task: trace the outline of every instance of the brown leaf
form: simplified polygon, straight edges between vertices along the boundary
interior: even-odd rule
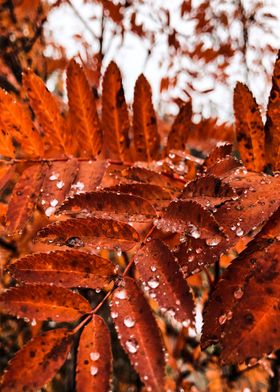
[[[64,363],[71,348],[71,336],[65,328],[47,331],[36,337],[29,342],[19,351],[15,355],[10,362],[7,372],[5,372],[1,383],[1,392],[22,391],[36,392],[48,382],[56,373]]]
[[[22,103],[16,101],[14,97],[0,88],[0,123],[3,124],[4,128],[12,137],[16,142],[18,151],[17,155],[25,157],[42,157],[44,153],[43,144],[38,132],[33,124],[29,113]]]
[[[275,64],[274,71],[272,81],[272,86],[269,99],[267,110],[267,118],[265,126],[266,159],[267,163],[269,163],[274,171],[280,170],[280,116],[279,112],[280,92],[280,51]]]
[[[0,116],[0,154],[8,158],[14,158],[15,156],[15,147],[13,146],[12,139],[12,135],[5,129],[5,125],[2,122]]]
[[[213,215],[204,207],[194,201],[182,200],[178,200],[170,203],[170,204],[164,213],[161,219],[158,219],[157,228],[164,231],[174,232],[187,234],[194,238],[200,238],[209,240],[213,237],[220,237],[220,241],[224,236],[219,227]]]
[[[110,379],[112,368],[112,355],[111,348],[110,333],[103,319],[99,316],[94,314],[91,322],[87,324],[82,333],[80,338],[77,359],[76,384],[77,392],[83,392],[89,390],[100,392],[104,392],[110,390]]]
[[[13,315],[19,317],[37,320],[49,320],[51,319],[57,322],[70,322],[75,320],[85,313],[90,311],[91,309],[90,305],[85,298],[73,292],[61,287],[46,285],[27,285],[11,288],[0,295],[1,312]]]
[[[147,289],[150,296],[157,302],[160,307],[162,312],[171,317],[186,327],[194,322],[193,311],[194,305],[191,293],[186,281],[185,281],[173,254],[170,251],[168,247],[159,240],[152,240],[139,250],[135,258],[136,269],[144,286],[145,290]]]
[[[280,328],[279,330],[280,320],[279,308],[280,304],[279,296],[280,280],[280,266],[279,262],[280,246],[280,242],[277,242],[267,247],[264,251],[252,254],[249,262],[255,263],[253,273],[246,276],[246,281],[244,289],[244,293],[239,301],[233,306],[232,311],[233,315],[231,320],[225,324],[222,345],[223,348],[221,357],[224,362],[242,362],[246,359],[251,358],[260,358],[278,348],[279,346]]]
[[[51,224],[40,230],[37,235],[38,239],[43,239],[44,242],[53,243],[60,245],[65,245],[77,248],[87,245],[96,247],[113,249],[119,247],[124,250],[127,250],[136,245],[139,240],[139,235],[133,227],[125,223],[115,221],[110,219],[86,218],[78,218],[74,219],[69,219],[65,221],[57,222]]]
[[[48,90],[41,79],[37,75],[31,71],[27,71],[23,77],[23,83],[26,90],[33,110],[40,125],[44,132],[44,140],[47,156],[57,156],[66,151],[66,128],[65,121],[61,114],[57,101]]]
[[[55,210],[65,199],[68,196],[71,186],[75,179],[79,169],[79,164],[76,158],[72,158],[65,161],[56,161],[49,164],[48,169],[46,173],[42,187],[41,198],[40,203],[45,213],[48,217],[54,214]]]
[[[193,102],[189,101],[182,106],[172,125],[172,127],[168,136],[167,147],[168,151],[174,149],[181,150],[185,150],[185,145],[187,141],[189,132],[191,131],[192,121],[192,103]]]
[[[141,74],[136,82],[134,93],[133,112],[133,121],[134,143],[136,160],[149,162],[158,158],[159,154],[160,142],[157,126],[157,122],[152,100],[152,91],[149,83],[143,74]]]
[[[0,167],[0,191],[2,195],[2,193],[10,182],[12,182],[13,178],[15,175],[15,166],[13,165],[4,165]]]
[[[95,255],[73,250],[59,251],[45,253],[35,253],[21,258],[11,265],[10,270],[15,278],[26,283],[37,284],[53,284],[56,286],[70,287],[103,288],[112,280],[115,274],[115,269],[113,264],[108,260]]]
[[[159,392],[163,391],[164,385],[164,367],[165,359],[159,330],[149,306],[142,293],[133,279],[126,277],[123,281],[123,286],[115,290],[113,295],[111,313],[113,319],[122,345],[129,357],[130,361],[139,375],[146,388]]]
[[[105,151],[105,155],[112,159],[123,160],[128,160],[129,136],[128,134],[130,126],[127,107],[125,99],[120,71],[115,63],[111,62],[106,70],[103,78],[102,99],[102,126],[104,134]]]
[[[78,194],[66,200],[60,208],[59,211],[63,211],[75,213],[86,212],[96,216],[104,218],[109,217],[113,217],[117,219],[121,219],[141,221],[145,221],[151,219],[156,216],[156,212],[151,204],[146,200],[138,196],[125,194],[121,194],[114,192],[102,191],[104,192],[94,192]]]
[[[71,142],[72,146],[70,146],[73,153],[79,153],[80,156],[95,157],[100,154],[102,147],[102,133],[96,107],[95,99],[83,70],[72,58],[68,66],[67,73],[67,89],[69,104],[69,130],[72,138]]]
[[[245,84],[238,82],[235,88],[234,95],[234,102],[235,122],[237,137],[239,151],[243,162],[248,170],[252,170],[257,172],[261,172],[265,165],[265,149],[264,138],[265,140],[264,127],[259,109],[259,108],[252,94]]]
[[[106,170],[109,164],[107,161],[80,161],[79,164],[79,170],[77,175],[71,188],[71,194],[82,192],[90,192],[95,190],[101,183]]]
[[[18,233],[20,234],[30,218],[33,210],[35,206],[40,193],[41,184],[42,184],[44,176],[44,170],[42,164],[36,164],[26,169],[22,174],[13,190],[10,201],[8,207],[6,218],[6,227],[8,235],[14,235]]]
[[[231,155],[232,149],[232,145],[227,143],[223,144],[216,147],[215,147],[209,155],[205,160],[203,165],[205,168],[206,169],[210,168],[211,166],[215,164],[222,159],[226,158]]]
[[[217,161],[218,162],[210,166],[207,170],[207,174],[216,176],[222,179],[222,178],[226,177],[235,170],[239,170],[246,169],[242,166],[241,162],[234,157],[229,156],[227,157]]]

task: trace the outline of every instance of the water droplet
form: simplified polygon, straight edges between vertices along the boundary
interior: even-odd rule
[[[48,218],[49,217],[54,214],[55,210],[55,208],[53,207],[48,207],[45,212],[45,214]]]
[[[192,262],[194,260],[195,256],[194,255],[190,255],[188,258],[188,262]]]
[[[37,324],[36,319],[32,319],[31,324],[31,326],[35,326]]]
[[[152,272],[155,272],[157,270],[156,266],[151,266],[150,268]]]
[[[239,226],[236,231],[236,235],[239,237],[241,237],[244,233],[244,232]]]
[[[59,177],[59,173],[52,173],[52,175],[48,178],[52,181],[57,180]]]
[[[196,239],[200,238],[200,233],[197,227],[193,225],[189,225],[191,226],[190,231],[190,236],[191,236]]]
[[[176,313],[176,312],[174,308],[168,308],[166,312],[169,316],[174,317]]]
[[[97,294],[101,292],[101,288],[96,288],[95,291]]]
[[[91,366],[90,371],[91,375],[94,376],[98,373],[98,368],[94,366]]]
[[[228,315],[224,314],[220,316],[218,322],[219,320],[219,324],[222,325],[227,321],[227,316]]]
[[[50,204],[53,208],[54,207],[58,204],[58,200],[54,199],[50,201]]]
[[[127,294],[125,289],[120,290],[116,291],[115,296],[116,298],[121,299],[125,299],[127,298]]]
[[[61,180],[57,182],[56,186],[58,189],[62,189],[64,186],[65,185],[63,181]]]
[[[152,278],[154,277],[150,278],[148,282],[147,282],[149,287],[153,288],[154,289],[158,287],[159,285],[159,280],[156,278]]]
[[[221,238],[217,236],[215,237],[213,237],[209,239],[206,239],[206,244],[210,246],[214,246],[218,245],[221,241]]]
[[[123,322],[126,327],[131,328],[135,325],[135,321],[131,316],[127,316],[124,318],[124,322]]]
[[[84,246],[84,244],[82,240],[78,237],[71,237],[67,239],[66,244],[68,247],[72,247],[76,248]]]
[[[116,319],[118,317],[118,313],[113,311],[112,310],[111,315],[112,319]]]
[[[138,342],[133,338],[130,339],[125,342],[125,345],[128,351],[133,354],[137,352],[138,348]]]
[[[243,290],[240,286],[234,293],[234,297],[237,299],[240,299],[243,295]]]
[[[97,361],[100,357],[100,353],[96,352],[91,352],[90,355],[90,359],[93,361]]]

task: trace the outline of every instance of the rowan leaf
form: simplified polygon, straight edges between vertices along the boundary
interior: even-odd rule
[[[42,189],[40,203],[41,206],[45,212],[46,216],[50,217],[56,210],[69,194],[72,185],[77,175],[79,168],[79,164],[76,158],[72,158],[65,161],[56,161],[49,164],[42,186]]]
[[[21,234],[21,233],[28,221],[30,219],[40,193],[40,189],[44,178],[44,166],[40,164],[36,164],[25,169],[15,186],[12,193],[10,201],[8,207],[6,218],[6,230],[9,235],[16,235],[17,233]]]
[[[4,124],[1,120],[1,116],[0,119],[0,154],[8,158],[14,158],[15,156],[15,148],[12,142],[12,135],[4,128],[6,128]]]
[[[152,91],[149,83],[142,73],[137,80],[135,86],[133,108],[133,129],[135,153],[136,160],[149,162],[158,158],[159,154],[160,142],[157,126],[156,114],[153,107],[152,98]]]
[[[269,98],[267,110],[267,119],[265,125],[265,132],[266,154],[266,160],[271,166],[274,171],[280,170],[280,117],[279,112],[280,90],[280,51],[276,60],[272,81],[272,86]]]
[[[106,70],[103,78],[102,97],[102,126],[104,134],[105,151],[105,155],[111,159],[124,160],[122,161],[128,160],[129,156],[128,151],[130,142],[129,137],[129,130],[130,126],[127,105],[125,99],[120,71],[115,63],[111,62]]]
[[[112,302],[111,313],[121,343],[135,369],[140,376],[141,380],[147,388],[158,392],[162,391],[164,384],[164,366],[165,362],[163,349],[159,330],[150,308],[136,282],[131,278],[125,277],[123,281],[123,286],[114,291]]]
[[[148,289],[149,296],[157,302],[162,312],[168,316],[174,319],[185,327],[193,324],[194,320],[193,313],[194,305],[191,293],[187,283],[184,279],[175,258],[167,246],[161,240],[153,240],[146,243],[146,245],[139,250],[135,257],[136,270],[139,274],[140,279],[146,291]]]
[[[178,150],[185,150],[185,145],[187,141],[189,132],[191,132],[192,120],[192,102],[190,101],[181,106],[178,114],[175,119],[172,125],[170,132],[168,136],[167,147],[168,152],[173,149]]]
[[[151,219],[156,216],[156,212],[152,205],[146,200],[138,196],[126,194],[120,194],[117,192],[103,191],[98,192],[91,192],[78,194],[66,200],[59,209],[59,212],[64,211],[77,214],[84,211],[93,215],[104,218],[109,217],[113,217],[117,219],[121,219],[141,221],[145,221]]]
[[[243,162],[248,170],[252,170],[257,172],[261,172],[265,165],[265,138],[264,127],[258,105],[257,104],[252,94],[245,84],[238,82],[235,88],[234,95],[234,103],[235,121],[238,145],[239,151]]]
[[[22,257],[10,266],[10,270],[15,279],[32,284],[54,284],[55,286],[70,287],[102,288],[106,287],[114,277],[115,273],[115,266],[108,260],[95,255],[75,250],[71,250],[59,251],[44,253],[36,253]]]
[[[102,147],[102,133],[96,107],[95,99],[83,70],[79,64],[78,65],[73,58],[69,63],[67,71],[67,88],[69,111],[69,131],[71,135],[71,150],[74,154],[78,152],[80,156],[95,157],[100,154]]]
[[[83,192],[90,192],[95,190],[101,183],[107,168],[110,164],[106,161],[88,161],[79,161],[79,170],[75,179],[72,184],[70,194],[73,194]]]
[[[44,143],[47,156],[57,156],[67,151],[66,148],[66,126],[65,121],[61,114],[57,101],[48,90],[41,79],[36,74],[31,71],[27,71],[23,77],[23,83],[26,90],[33,110],[40,125],[44,132]]]
[[[37,130],[33,124],[30,114],[23,104],[17,101],[12,95],[1,89],[0,90],[0,122],[4,128],[16,142],[17,146],[17,155],[25,157],[42,157],[44,154],[44,150],[42,140]]]
[[[65,221],[55,222],[40,230],[37,235],[37,238],[51,244],[65,245],[69,247],[76,248],[87,246],[92,246],[102,248],[114,249],[119,247],[124,250],[128,250],[138,243],[140,239],[136,230],[128,224],[112,220],[113,219],[89,218],[77,218],[75,219],[69,219]]]
[[[72,338],[66,328],[47,331],[29,341],[12,359],[9,364],[8,370],[4,374],[1,384],[1,391],[5,392],[16,391],[25,391],[36,392],[48,382],[56,373],[64,363],[71,348]],[[23,366],[23,364],[28,364],[28,366]]]
[[[0,295],[0,305],[1,313],[5,313],[19,317],[26,318],[30,320],[53,320],[57,322],[70,322],[75,320],[91,309],[90,305],[85,298],[77,294],[62,287],[58,287],[49,285],[25,285],[9,289]]]
[[[232,319],[225,324],[223,337],[221,343],[223,348],[221,357],[224,362],[242,362],[249,358],[260,358],[274,350],[279,348],[279,343],[280,331],[279,327],[280,323],[279,311],[280,303],[279,297],[280,279],[279,256],[280,252],[280,241],[270,244],[263,252],[256,251],[256,253],[251,255],[249,262],[254,263],[254,270],[252,274],[247,275],[243,295],[237,303],[232,307]]]
[[[80,338],[77,357],[76,374],[76,384],[77,392],[83,392],[87,390],[90,390],[98,392],[104,392],[110,390],[110,379],[112,368],[112,358],[110,333],[105,323],[101,317],[94,314],[92,320],[83,330]]]

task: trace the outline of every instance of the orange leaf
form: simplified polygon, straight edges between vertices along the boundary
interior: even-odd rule
[[[22,317],[37,320],[47,320],[51,319],[57,322],[69,322],[73,321],[81,316],[85,313],[91,310],[90,305],[85,298],[64,288],[47,285],[25,285],[18,287],[12,288],[1,294],[0,298],[1,312],[13,315],[18,317]]]
[[[156,117],[152,101],[152,91],[149,83],[142,73],[137,80],[135,86],[133,108],[133,121],[134,143],[136,160],[145,161],[151,161],[158,158],[160,145],[159,134],[158,134]]]
[[[112,249],[119,247],[124,250],[127,250],[136,245],[139,240],[139,235],[133,227],[125,223],[119,222],[109,219],[85,218],[76,218],[51,224],[42,229],[38,233],[38,238],[43,239],[44,242],[53,243],[60,245],[65,245],[78,248],[86,245]]]
[[[35,253],[21,258],[11,265],[10,270],[15,278],[24,282],[34,284],[43,283],[66,287],[75,287],[102,288],[107,285],[113,278],[115,274],[115,269],[113,264],[108,260],[95,255],[73,250],[68,250],[64,251],[58,251],[47,253]]]
[[[125,99],[120,71],[115,63],[111,62],[106,70],[103,78],[102,99],[102,126],[104,134],[105,154],[109,158],[126,161],[129,157],[128,153],[129,143],[129,130],[130,126],[127,107]]]
[[[83,392],[89,390],[100,392],[108,391],[110,388],[110,377],[112,369],[112,357],[110,335],[109,331],[105,323],[101,317],[97,315],[93,315],[92,321],[85,327],[81,335],[79,343],[77,359],[76,378],[76,382],[77,392]]]
[[[41,79],[36,74],[31,71],[27,71],[23,78],[23,83],[26,90],[33,110],[40,125],[44,132],[44,140],[47,156],[57,156],[66,151],[66,128],[65,121],[61,114],[57,101],[48,90]]]
[[[272,88],[270,94],[267,110],[267,120],[265,125],[266,157],[267,163],[271,164],[273,170],[275,171],[280,170],[280,116],[279,112],[280,96],[280,51],[275,64],[274,71],[272,81]]]
[[[71,336],[66,329],[56,329],[45,332],[41,335],[37,336],[29,342],[19,351],[15,355],[10,362],[7,372],[5,372],[1,383],[1,392],[22,391],[36,392],[48,382],[56,373],[64,363],[71,348]],[[28,366],[24,366],[24,364],[28,364]]]
[[[69,130],[72,139],[70,148],[73,153],[78,153],[82,156],[91,157],[95,157],[100,154],[102,146],[102,133],[97,112],[95,99],[85,75],[83,69],[72,59],[69,64],[67,71],[67,87],[69,111]]]
[[[236,131],[239,151],[242,159],[247,169],[259,172],[262,171],[265,165],[265,151],[264,138],[265,140],[264,127],[259,109],[259,108],[252,94],[245,84],[238,82],[235,88],[234,95],[234,107]]]
[[[112,302],[111,314],[117,330],[121,344],[127,353],[132,364],[140,376],[141,380],[147,388],[157,392],[161,392],[164,388],[164,354],[159,330],[149,306],[142,293],[133,279],[126,277],[123,281],[123,286],[114,291]]]
[[[174,317],[174,319],[186,327],[194,322],[193,311],[194,306],[193,299],[186,281],[185,281],[174,256],[166,245],[159,240],[152,240],[139,250],[135,258],[136,269],[144,286],[148,291],[149,295],[157,302],[161,309],[167,316]]]
[[[7,231],[9,235],[14,235],[18,232],[20,234],[30,218],[33,210],[35,206],[40,193],[41,186],[44,176],[44,172],[43,167],[40,163],[35,165],[31,166],[24,171],[13,190],[10,201],[8,207],[6,218],[6,225]]]
[[[192,105],[191,101],[184,104],[181,108],[172,125],[172,127],[168,136],[167,149],[169,151],[173,149],[181,150],[185,150],[185,145],[187,141],[189,132],[191,132],[192,122]]]

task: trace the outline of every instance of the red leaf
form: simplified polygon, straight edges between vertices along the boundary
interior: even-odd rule
[[[168,136],[167,148],[169,152],[171,149],[181,150],[185,150],[185,145],[187,141],[189,132],[191,131],[192,121],[192,103],[193,102],[189,101],[182,106],[172,125],[172,127]]]
[[[109,284],[115,274],[115,269],[113,264],[108,260],[95,255],[73,250],[67,250],[65,251],[58,251],[47,253],[35,253],[21,258],[11,265],[10,270],[15,278],[24,282],[34,284],[42,283],[65,287],[73,287],[102,288]]]
[[[73,321],[78,318],[83,314],[90,311],[91,307],[85,298],[79,295],[61,287],[46,285],[26,285],[18,287],[11,288],[0,295],[1,312],[21,317],[37,320],[43,320],[52,319],[57,322],[68,321]]]
[[[15,355],[10,362],[7,372],[4,373],[1,384],[1,392],[21,391],[36,392],[48,382],[56,373],[64,363],[71,348],[71,336],[66,329],[57,329],[45,332],[41,335],[37,336],[29,342],[19,351]]]
[[[142,293],[133,279],[126,277],[123,281],[123,286],[114,291],[112,303],[111,314],[118,332],[120,341],[123,347],[127,353],[131,362],[135,369],[139,374],[142,381],[148,389],[155,391],[160,392],[164,389],[164,366],[165,362],[163,349],[159,330],[149,306]]]
[[[83,392],[89,390],[100,392],[104,392],[110,390],[110,377],[112,369],[112,357],[110,335],[108,328],[102,318],[94,314],[92,320],[84,329],[80,338],[77,359],[76,382],[77,392]]]

